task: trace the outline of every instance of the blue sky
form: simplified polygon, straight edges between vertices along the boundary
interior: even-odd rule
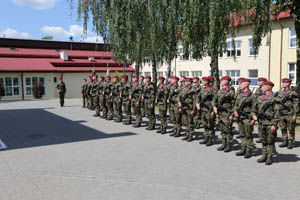
[[[96,34],[92,32],[92,27],[90,24],[87,36],[84,36],[82,29],[82,21],[77,21],[77,17],[76,4],[73,11],[71,11],[68,0],[1,0],[0,15],[1,22],[0,25],[0,37],[15,38],[19,38],[40,39],[44,36],[50,35],[54,37],[54,40],[67,40],[71,34],[74,38],[74,41],[81,41],[96,42],[94,41],[102,42],[101,38],[97,38]],[[78,0],[74,0],[75,3]]]

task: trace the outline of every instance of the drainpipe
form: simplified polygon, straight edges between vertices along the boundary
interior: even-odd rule
[[[24,81],[23,72],[21,72],[21,80],[22,94],[22,100],[24,100]]]
[[[280,24],[281,32],[281,36],[280,51],[280,75],[279,86],[279,90],[281,87],[282,72],[282,59],[283,45],[283,30],[284,26],[281,24],[279,20],[278,19],[279,26]]]
[[[268,80],[270,80],[270,76],[271,64],[271,54],[272,40],[272,29],[270,32],[270,38],[269,51],[269,55],[268,70]]]

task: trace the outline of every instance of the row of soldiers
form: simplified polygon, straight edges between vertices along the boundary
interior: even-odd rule
[[[216,141],[215,133],[216,121],[218,123],[221,134],[222,145],[218,147],[217,151],[231,152],[233,149],[233,123],[235,119],[238,125],[241,150],[236,153],[237,156],[242,156],[249,159],[252,155],[253,141],[253,130],[255,123],[258,123],[259,139],[258,143],[262,143],[262,156],[256,161],[270,166],[273,162],[273,155],[276,153],[275,144],[278,126],[281,129],[283,141],[280,147],[287,147],[291,150],[294,146],[296,118],[299,108],[297,93],[290,86],[292,81],[286,78],[282,79],[282,89],[274,94],[272,90],[274,84],[263,77],[258,78],[258,87],[254,92],[249,88],[251,80],[247,78],[238,78],[239,87],[236,91],[230,84],[232,80],[228,75],[221,78],[220,89],[214,86],[214,79],[212,76],[202,77],[202,85],[200,85],[198,77],[190,78],[182,76],[179,84],[179,77],[174,76],[170,76],[165,84],[165,77],[158,77],[158,84],[151,83],[151,76],[142,77],[132,76],[132,81],[129,83],[127,74],[122,76],[122,81],[119,82],[118,76],[107,77],[100,76],[100,80],[96,75],[84,81],[82,88],[83,102],[83,107],[87,102],[87,108],[96,111],[94,116],[112,120],[115,118],[115,122],[122,122],[123,113],[125,113],[125,120],[124,124],[128,125],[132,123],[132,113],[136,118],[134,126],[136,128],[141,127],[142,116],[147,116],[149,121],[147,130],[154,130],[156,125],[155,107],[159,113],[158,117],[161,122],[157,133],[163,134],[167,133],[167,113],[169,110],[170,118],[170,122],[174,124],[170,136],[178,137],[185,136],[181,139],[191,142],[195,139],[194,130],[202,125],[204,129],[204,139],[199,143],[208,146],[213,145]],[[186,126],[186,131],[183,135],[182,127]]]

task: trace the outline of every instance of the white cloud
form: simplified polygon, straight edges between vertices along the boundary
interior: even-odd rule
[[[69,30],[65,30],[64,28],[57,26],[46,26],[41,28],[40,30],[45,33],[49,35],[53,36],[58,39],[67,39],[71,36],[73,36],[74,40],[74,41],[93,42],[103,42],[103,38],[99,36],[97,36],[92,32],[89,30],[87,30],[87,34],[83,32],[83,27],[78,25],[70,25]]]
[[[55,6],[55,4],[60,0],[12,0],[13,3],[17,5],[22,5],[22,6],[24,5],[32,7],[34,9],[42,10],[47,9],[49,9]]]
[[[13,38],[28,38],[31,36],[27,33],[23,32],[18,32],[17,30],[9,28],[6,29],[2,31],[0,31],[0,37]]]

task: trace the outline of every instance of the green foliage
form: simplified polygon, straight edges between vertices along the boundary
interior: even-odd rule
[[[52,40],[53,38],[53,36],[45,36],[41,38],[43,39],[41,40]]]
[[[113,76],[117,76],[120,83],[121,79],[121,74],[117,71],[115,71],[113,75]]]

